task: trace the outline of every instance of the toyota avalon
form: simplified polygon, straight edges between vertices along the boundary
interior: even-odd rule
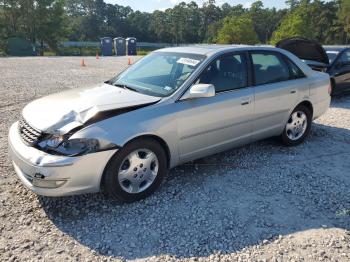
[[[74,89],[44,97],[29,103],[23,110],[19,121],[12,125],[9,132],[9,149],[15,171],[25,186],[38,194],[48,196],[59,196],[104,191],[114,198],[127,202],[137,201],[151,194],[157,189],[168,170],[180,164],[259,140],[278,135],[286,146],[295,146],[303,142],[309,133],[312,121],[326,112],[330,103],[330,80],[327,74],[314,71],[290,52],[273,47],[227,46],[214,45],[168,48],[153,52],[110,80],[97,86]]]

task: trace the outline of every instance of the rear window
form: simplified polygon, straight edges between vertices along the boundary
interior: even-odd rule
[[[291,61],[288,57],[284,57],[290,69],[290,79],[297,79],[305,77],[305,75],[301,69]]]

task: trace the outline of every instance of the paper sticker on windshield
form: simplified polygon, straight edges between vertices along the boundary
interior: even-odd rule
[[[173,90],[172,89],[172,87],[166,86],[165,85],[164,90],[169,91]]]
[[[198,60],[187,58],[181,58],[176,62],[178,63],[186,65],[193,66],[193,67],[197,65],[200,61]]]

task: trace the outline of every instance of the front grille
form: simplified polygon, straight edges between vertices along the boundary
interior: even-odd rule
[[[20,122],[19,120],[18,131],[19,133],[21,138],[24,143],[30,146],[33,146],[37,144],[42,137],[43,136],[43,132],[32,127],[22,118],[21,118]]]

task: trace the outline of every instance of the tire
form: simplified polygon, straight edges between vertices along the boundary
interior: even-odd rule
[[[332,97],[336,96],[337,92],[336,94],[336,83],[334,79],[331,79],[331,95],[330,93],[331,97]]]
[[[162,146],[155,140],[146,138],[142,138],[133,141],[127,144],[111,158],[105,169],[103,181],[103,188],[106,193],[113,198],[123,202],[134,202],[145,198],[152,194],[160,185],[167,172],[167,162],[166,153]]]
[[[303,105],[298,105],[293,111],[289,117],[288,121],[281,135],[281,139],[283,143],[287,146],[296,146],[302,143],[308,135],[310,131],[312,122],[312,114],[309,108]]]

